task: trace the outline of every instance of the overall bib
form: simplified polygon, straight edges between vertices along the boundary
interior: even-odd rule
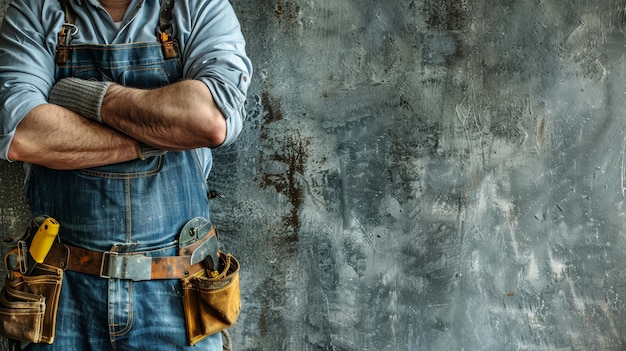
[[[159,156],[101,167],[68,171],[58,171],[34,165],[28,184],[27,193],[33,215],[46,214],[58,220],[61,226],[59,237],[62,243],[92,250],[126,252],[145,252],[152,257],[176,255],[179,231],[188,220],[195,217],[209,218],[208,191],[204,173],[195,151],[169,152]],[[54,345],[30,344],[26,350],[91,350],[95,351],[142,350],[222,350],[221,334],[217,333],[192,347],[187,345],[180,280],[159,280],[137,281],[105,278],[66,270],[60,299]],[[66,63],[57,65],[56,78],[73,77],[103,81],[111,81],[122,85],[143,88],[155,88],[175,82],[182,78],[182,67],[179,58],[165,59],[160,42],[138,43],[107,45],[72,45]]]

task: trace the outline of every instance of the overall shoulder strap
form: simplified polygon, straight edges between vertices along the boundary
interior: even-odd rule
[[[177,42],[172,38],[173,28],[171,24],[172,12],[175,0],[161,0],[161,3],[159,19],[159,25],[156,30],[158,40],[162,43],[164,58],[175,58],[179,57],[179,52]]]
[[[65,22],[62,27],[58,35],[58,43],[56,51],[56,56],[55,61],[57,65],[66,63],[68,58],[68,49],[71,39],[72,35],[76,34],[78,30],[75,24],[76,14],[69,3],[69,0],[59,0],[61,6],[65,14]]]
[[[172,27],[171,23],[172,15],[172,11],[174,4],[175,0],[162,0],[161,3],[159,21],[159,27],[158,31],[161,33],[165,33],[171,36],[172,32]],[[61,0],[66,1],[68,0]]]
[[[67,24],[75,24],[76,15],[74,11],[69,3],[69,0],[59,0],[60,3],[63,10],[65,14],[65,20]]]

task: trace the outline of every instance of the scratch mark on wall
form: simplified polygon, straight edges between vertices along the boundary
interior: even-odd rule
[[[621,157],[621,167],[620,165],[621,174],[620,181],[622,196],[626,196],[625,178],[626,176],[625,160],[626,156],[626,136],[622,144]]]
[[[550,268],[556,280],[561,280],[563,276],[564,272],[565,274],[566,265],[559,261],[555,259],[552,250],[549,250],[548,255],[549,253],[549,260]]]
[[[578,64],[584,78],[600,81],[606,79],[608,72],[603,61],[607,59],[598,49],[606,43],[609,33],[599,17],[594,15],[588,15],[580,18],[579,24],[575,29],[568,37],[562,48],[564,56],[568,56],[574,63]]]
[[[606,300],[600,302],[600,307],[605,317],[609,322],[612,334],[617,338],[621,338],[621,333],[616,325],[613,311],[611,311],[611,307],[607,301]]]
[[[495,200],[494,199],[496,206],[503,218],[503,222],[506,226],[508,228],[508,232],[510,236],[514,254],[517,260],[521,257],[519,250],[519,243],[517,238],[516,219],[517,218],[514,214],[514,205],[508,201],[504,199],[500,198]]]
[[[536,282],[538,281],[540,277],[540,273],[536,257],[534,251],[530,256],[530,261],[528,265],[527,275],[526,278],[531,282]]]
[[[480,116],[476,112],[469,109],[462,104],[458,104],[455,108],[456,115],[463,131],[469,156],[476,156],[480,157],[480,166],[483,170],[485,166],[485,158],[482,146],[483,144],[483,137],[481,129],[481,123]],[[475,149],[479,150],[478,155],[474,155],[474,151]]]
[[[538,127],[537,130],[538,140],[539,146],[541,146],[545,145],[546,141],[546,123],[545,118],[541,117],[539,121]]]

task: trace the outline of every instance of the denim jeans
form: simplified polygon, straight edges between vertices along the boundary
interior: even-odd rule
[[[169,152],[160,156],[101,167],[68,171],[58,171],[39,166],[33,166],[28,183],[28,197],[33,215],[44,214],[54,217],[61,225],[59,236],[61,242],[92,250],[107,251],[114,245],[121,247],[121,252],[145,252],[154,257],[176,255],[178,233],[187,221],[195,217],[209,218],[208,190],[203,168],[194,150],[180,152]],[[219,333],[205,339],[192,347],[187,344],[180,280],[133,281],[108,278],[66,271],[61,292],[54,345],[35,344],[29,346],[26,350],[93,351],[121,351],[222,350],[222,337]],[[73,76],[85,79],[110,80],[124,85],[140,87],[156,87],[171,83],[181,78],[182,70],[178,59],[164,60],[159,42],[98,46],[75,46],[67,63],[57,68],[57,79]]]

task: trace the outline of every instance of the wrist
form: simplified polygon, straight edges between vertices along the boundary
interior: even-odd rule
[[[77,78],[70,77],[59,80],[52,88],[50,92],[48,102],[64,107],[85,117],[102,123],[102,117],[101,110],[103,101],[108,89],[114,84],[111,82],[106,82],[85,80]]]
[[[151,157],[160,156],[166,153],[168,151],[160,149],[159,149],[143,143],[141,142],[137,142],[136,145],[136,150],[137,156],[140,160],[144,160]]]
[[[120,91],[125,88],[120,85],[113,85],[109,87],[103,99],[101,107],[101,114],[103,121],[103,123],[108,124],[111,120],[111,116],[114,116],[120,114],[119,108],[120,104],[119,99],[124,93]]]
[[[132,120],[131,116],[136,116],[141,113],[140,104],[147,103],[149,94],[153,90],[147,89],[141,89],[114,84],[108,88],[107,92],[102,101],[101,112],[103,122],[115,128],[123,126],[130,126],[134,124]]]

